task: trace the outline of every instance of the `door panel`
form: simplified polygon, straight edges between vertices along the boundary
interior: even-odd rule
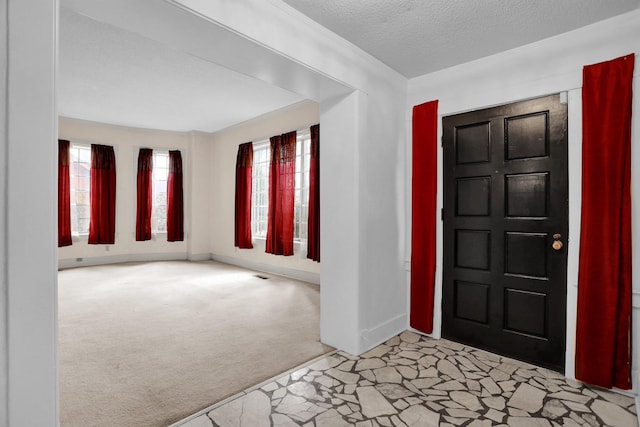
[[[545,97],[443,118],[444,176],[444,215],[443,337],[561,371],[564,370],[566,298],[566,245],[568,204],[566,106],[560,103],[558,95]],[[565,244],[557,251],[551,246],[556,239]]]

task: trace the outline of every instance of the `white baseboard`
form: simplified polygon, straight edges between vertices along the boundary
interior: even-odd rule
[[[407,314],[405,313],[397,316],[371,329],[365,330],[361,332],[361,337],[363,349],[363,353],[386,341],[396,335],[406,330],[407,320]]]
[[[245,268],[278,275],[320,285],[320,274],[283,267],[266,264],[222,255],[211,254],[210,258],[215,261],[238,266]]]
[[[210,253],[206,253],[196,254],[189,253],[186,258],[190,261],[203,261],[212,259]]]
[[[130,262],[168,261],[173,260],[187,260],[187,255],[183,252],[178,252],[174,253],[151,253],[129,254],[124,254],[108,256],[94,257],[71,258],[67,259],[59,259],[58,264],[58,268],[59,270],[77,267],[93,266],[100,265],[121,263]]]

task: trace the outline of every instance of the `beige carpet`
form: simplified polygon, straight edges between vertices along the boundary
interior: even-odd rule
[[[71,269],[59,272],[59,323],[60,407],[62,427],[166,426],[241,390],[331,350],[319,342],[319,286],[270,275],[268,281],[255,277],[255,272],[211,261],[199,262],[176,261],[172,262],[136,263]]]

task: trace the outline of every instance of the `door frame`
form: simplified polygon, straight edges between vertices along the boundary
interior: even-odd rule
[[[526,97],[505,99],[498,103],[483,105],[479,103],[463,110],[445,109],[438,110],[438,132],[437,163],[439,167],[437,185],[437,198],[436,205],[439,212],[443,209],[444,189],[444,162],[442,142],[443,129],[442,122],[443,117],[532,99],[560,92],[562,99],[567,101],[568,113],[567,143],[568,147],[568,185],[569,189],[568,234],[566,242],[567,254],[567,275],[566,280],[567,288],[565,357],[565,376],[575,380],[575,347],[577,304],[577,289],[579,250],[581,196],[582,162],[582,101],[581,88],[569,90],[535,94]],[[441,338],[443,314],[442,309],[443,277],[444,255],[443,222],[441,216],[436,225],[436,262],[434,308],[434,328],[431,336],[437,339]]]

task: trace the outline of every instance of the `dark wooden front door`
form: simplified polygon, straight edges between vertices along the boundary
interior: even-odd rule
[[[477,347],[564,372],[566,321],[566,266],[568,219],[567,136],[567,109],[558,95],[545,97],[443,118],[444,176],[444,200],[443,337]]]

